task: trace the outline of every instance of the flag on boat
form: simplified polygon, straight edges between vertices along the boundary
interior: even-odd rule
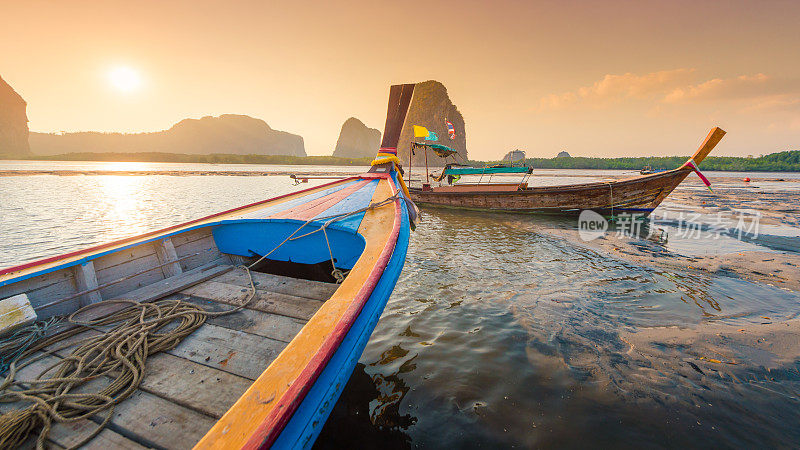
[[[445,120],[448,131],[450,140],[455,140],[455,132],[453,124],[446,119]]]
[[[425,127],[414,125],[413,128],[415,137],[422,137],[424,138],[428,136],[429,132]]]
[[[691,167],[710,191],[713,192],[710,181],[701,173],[695,164],[694,161],[691,160],[687,162],[687,165]]]
[[[436,141],[438,140],[438,136],[435,132],[431,131],[429,131],[427,136],[425,138],[426,141]]]

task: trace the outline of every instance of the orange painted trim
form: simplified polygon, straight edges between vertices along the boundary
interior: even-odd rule
[[[357,191],[371,182],[371,180],[363,180],[357,183],[318,199],[314,200],[284,211],[279,212],[269,217],[272,219],[288,219],[307,220],[312,218],[323,212]]]
[[[236,449],[241,448],[265,448],[274,442],[336,350],[370,296],[394,250],[401,223],[401,203],[399,199],[392,203],[366,212],[358,231],[365,239],[366,246],[355,266],[337,291],[323,305],[298,334],[240,398],[197,444],[195,449],[216,448]],[[373,202],[383,201],[396,193],[398,189],[390,179],[380,181],[372,198]]]

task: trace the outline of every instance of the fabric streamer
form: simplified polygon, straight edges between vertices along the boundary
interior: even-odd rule
[[[455,140],[455,132],[454,127],[452,123],[446,119],[445,120],[448,131],[450,140]]]
[[[710,181],[701,173],[695,164],[694,161],[691,160],[687,162],[687,165],[691,167],[710,191],[713,192]]]

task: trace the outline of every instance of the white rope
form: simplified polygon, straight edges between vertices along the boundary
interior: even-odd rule
[[[323,232],[330,256],[333,269],[331,275],[336,279],[336,283],[339,284],[344,280],[346,274],[335,266],[335,260],[327,233],[327,227],[333,223],[366,211],[380,207],[399,199],[400,191],[398,192],[384,200],[353,211],[320,218],[313,218],[306,221],[291,234],[269,252],[262,256],[254,262],[246,266],[242,266],[248,273],[252,267],[261,262],[287,242],[309,236],[320,231]],[[308,225],[313,222],[316,222],[326,220],[319,228],[310,232],[297,236],[295,236],[299,231]]]

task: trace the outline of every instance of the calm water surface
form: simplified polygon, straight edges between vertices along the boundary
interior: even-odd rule
[[[665,370],[658,379],[648,379],[639,372],[647,364],[632,356],[620,333],[655,326],[696,324],[714,318],[725,318],[728,323],[755,323],[763,316],[795,317],[800,311],[800,297],[795,293],[724,277],[710,277],[647,269],[579,248],[536,232],[558,224],[548,220],[499,214],[428,210],[414,235],[404,272],[351,382],[317,445],[320,449],[340,444],[356,445],[358,437],[342,438],[341,429],[369,430],[374,443],[391,441],[395,447],[452,448],[493,447],[737,447],[758,444],[793,445],[800,437],[800,403],[794,391],[800,384],[797,365],[769,373],[763,370],[749,371],[750,384],[706,376],[698,381],[690,365],[665,352]]]
[[[710,376],[698,377],[694,369],[676,355],[686,349],[665,349],[659,377],[643,376],[643,360],[632,355],[623,333],[656,326],[673,325],[692,326],[714,318],[735,324],[758,322],[762,316],[793,317],[800,313],[798,294],[733,278],[648,269],[573,246],[544,232],[552,226],[571,226],[566,221],[500,214],[427,210],[413,238],[404,271],[363,357],[317,444],[319,448],[379,446],[392,448],[551,447],[691,447],[794,446],[800,439],[800,401],[795,393],[800,384],[798,365],[770,371],[747,367],[739,380]],[[56,176],[0,177],[0,266],[6,266],[175,224],[214,212],[296,190],[286,177]]]

